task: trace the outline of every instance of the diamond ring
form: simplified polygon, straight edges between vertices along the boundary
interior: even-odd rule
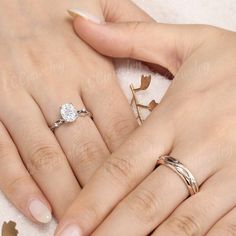
[[[49,128],[53,131],[56,131],[54,130],[62,125],[62,124],[75,122],[79,117],[83,117],[88,116],[91,118],[92,118],[92,114],[84,108],[80,110],[77,110],[74,106],[74,105],[70,103],[65,103],[67,104],[63,104],[60,108],[60,115],[61,117]]]

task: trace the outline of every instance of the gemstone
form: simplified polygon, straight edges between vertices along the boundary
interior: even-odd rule
[[[67,104],[63,104],[61,107],[61,108],[60,112],[62,117],[65,121],[66,122],[74,122],[78,117],[78,113],[74,106],[72,105],[74,104],[68,103]]]

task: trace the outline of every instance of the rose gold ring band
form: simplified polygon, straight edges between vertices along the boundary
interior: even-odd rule
[[[192,174],[181,162],[174,158],[170,156],[162,156],[158,158],[157,162],[157,166],[162,165],[164,165],[168,167],[178,174],[182,179],[188,188],[190,195],[193,195],[199,192],[199,186],[195,178]]]

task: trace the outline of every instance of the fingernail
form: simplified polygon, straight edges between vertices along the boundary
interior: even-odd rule
[[[39,200],[35,199],[31,201],[29,205],[29,209],[32,215],[38,222],[43,223],[45,224],[50,222],[52,218],[52,216],[51,212],[44,203],[43,203]]]
[[[71,225],[69,226],[65,229],[63,230],[61,234],[58,235],[60,236],[82,236],[82,235],[81,231],[79,227],[75,225]]]
[[[68,9],[68,13],[73,17],[75,17],[79,16],[91,21],[97,24],[101,24],[102,22],[100,18],[99,20],[99,17],[93,15],[85,11],[78,9],[80,8],[76,8],[74,9]]]

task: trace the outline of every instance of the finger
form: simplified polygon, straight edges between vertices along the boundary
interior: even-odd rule
[[[91,110],[94,115],[94,120],[110,151],[114,151],[128,136],[137,126],[136,120],[124,95],[116,81],[116,77],[113,71],[108,66],[108,73],[94,73],[91,79],[85,79],[82,88],[82,96],[87,108]],[[122,21],[131,20],[131,15],[133,20],[137,19],[141,19],[144,21],[152,21],[152,18],[135,5],[132,1],[105,1],[100,2],[99,6],[100,6],[102,13],[106,20],[111,21]],[[87,1],[80,1],[77,9],[69,10],[73,14],[74,11],[82,13],[89,12],[93,13],[96,5],[96,3],[88,4]],[[128,8],[130,14],[126,14]]]
[[[152,173],[129,195],[122,201],[119,204],[95,232],[94,235],[104,235],[105,233],[112,236],[125,235],[125,233],[130,236],[143,235],[147,235],[172,213],[176,207],[188,197],[189,193],[187,188],[180,177],[175,172],[164,166],[160,166]],[[202,145],[197,146],[196,143],[188,148],[188,146],[185,142],[186,147],[178,146],[173,147],[173,150],[170,155],[181,161],[193,174],[200,186],[215,170],[218,166],[218,163],[212,164],[215,153],[213,147],[209,152],[213,151],[213,152],[210,156],[204,149]],[[206,159],[206,156],[211,164],[202,166],[202,162]]]
[[[211,28],[207,26],[175,25],[161,24],[136,21],[138,22],[114,23],[98,24],[98,22],[92,22],[92,20],[85,20],[81,17],[76,17],[75,29],[78,35],[87,43],[99,52],[107,56],[125,58],[132,58],[152,63],[158,64],[168,69],[171,73],[175,75],[183,61],[190,56],[194,49],[204,41],[204,36],[209,32]]]
[[[83,0],[78,3],[77,8],[72,9],[68,10],[70,15],[73,17],[81,16],[86,18],[86,12],[89,12],[89,16],[91,17],[91,13],[96,15],[95,20],[97,21],[118,22],[140,21],[145,22],[156,22],[153,18],[144,11],[130,0],[123,0],[119,1],[113,0],[106,0],[100,1],[92,0],[88,2]],[[173,75],[167,70],[159,65],[155,65],[150,63],[144,63],[152,70],[159,73],[164,76],[168,78],[173,79]],[[75,31],[79,25],[75,26],[81,22],[76,20],[74,21],[75,27]]]
[[[0,181],[0,188],[4,193],[9,200],[11,202],[26,216],[33,221],[42,223],[46,223],[50,222],[52,218],[51,213],[51,209],[49,204],[43,195],[38,187],[35,183],[26,169],[20,157],[16,148],[3,124],[0,122]],[[27,188],[24,187],[27,186]]]
[[[91,78],[84,81],[81,87],[83,100],[85,103],[87,108],[92,111],[94,117],[94,121],[107,146],[111,152],[115,151],[123,142],[138,126],[138,124],[133,112],[126,98],[118,84],[115,77],[115,71],[108,69],[108,72],[104,74],[104,72],[100,73],[94,73]]]
[[[65,124],[56,129],[54,133],[62,148],[78,180],[82,186],[84,186],[97,169],[104,161],[109,154],[107,147],[102,138],[93,121],[88,117],[82,117],[72,123]],[[38,82],[34,89],[31,89],[31,94],[37,102],[47,121],[50,126],[60,118],[60,107],[66,103],[72,103],[76,109],[90,108],[85,106],[79,95],[79,92],[73,82],[73,87],[68,86],[67,88],[55,85],[48,84],[47,88]],[[94,118],[97,114],[93,114]]]
[[[90,109],[94,115],[94,120],[110,151],[114,151],[128,136],[137,126],[137,122],[131,109],[121,89],[116,81],[116,76],[113,70],[108,65],[107,73],[94,73],[91,78],[83,81],[83,85],[81,87],[83,100],[86,105],[86,107]],[[121,3],[117,1],[101,1],[100,6],[106,19],[113,20],[127,19],[129,13],[124,15],[120,13],[125,9],[130,9],[131,13],[135,13],[131,17],[137,18],[139,17],[150,22],[151,18],[134,4],[130,1],[122,1]],[[86,11],[94,12],[94,6],[86,4],[84,1],[80,1],[79,6],[76,11],[82,13],[86,10]],[[76,10],[69,10],[72,14]],[[119,10],[114,12],[114,8]],[[96,19],[95,15],[93,19]]]
[[[236,235],[236,208],[230,211],[230,212],[215,224],[208,234],[205,235],[207,236],[220,236],[218,235],[227,236],[231,236]]]
[[[57,218],[61,217],[66,209],[71,203],[78,193],[80,189],[77,181],[57,141],[47,125],[42,114],[33,100],[29,95],[22,91],[14,92],[14,95],[9,93],[5,97],[4,103],[1,103],[2,110],[0,114],[0,117],[7,128],[22,157],[27,168],[46,196],[54,209],[54,213]],[[21,101],[21,105],[19,106],[17,101]]]
[[[109,22],[122,22],[139,20],[144,21],[155,21],[150,16],[130,0],[122,0],[118,1],[114,0],[101,0],[103,1],[92,0],[90,1],[82,0],[77,3],[77,8],[72,8],[68,11],[73,17],[75,12],[77,12],[83,15],[87,13],[85,12],[90,12],[90,17],[92,13],[92,15],[96,16],[95,19],[105,20]]]
[[[236,192],[231,190],[234,189],[236,185],[233,178],[235,171],[234,169],[232,170],[223,170],[215,175],[205,182],[201,189],[200,193],[187,200],[180,205],[173,213],[153,234],[153,236],[163,236],[167,235],[170,236],[179,235],[177,236],[195,235],[204,236],[215,223],[220,219],[235,206]],[[223,180],[224,184],[219,184]],[[226,235],[224,234],[216,234],[219,235]]]
[[[133,2],[134,1],[126,0],[122,0],[118,1],[114,0],[104,0],[100,2],[102,2],[102,6],[104,14],[106,21],[111,22],[122,22],[139,20],[140,21],[154,21],[152,17],[150,16]]]
[[[169,153],[172,144],[173,132],[170,122],[164,122],[161,118],[159,122],[153,122],[153,117],[150,117],[147,122],[131,135],[128,139],[118,150],[113,153],[96,173],[82,191],[77,200],[74,202],[65,215],[64,219],[59,226],[56,235],[62,235],[66,232],[77,229],[81,231],[81,235],[89,235],[98,225],[121,199],[127,194],[154,169],[156,162],[156,158],[164,153]],[[151,130],[154,130],[163,138],[154,143],[154,136]],[[143,161],[145,157],[147,160]]]

